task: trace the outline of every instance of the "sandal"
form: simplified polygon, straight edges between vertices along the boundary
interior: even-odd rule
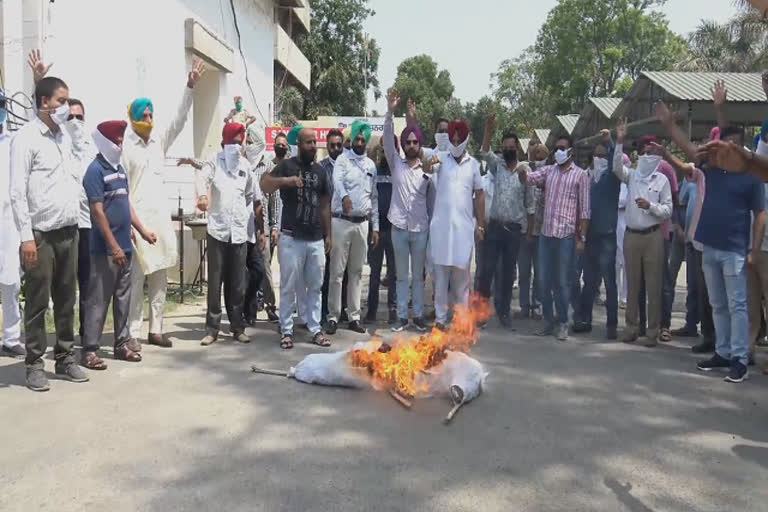
[[[312,339],[312,343],[318,346],[323,347],[330,347],[332,343],[331,342],[330,340],[324,337],[321,331],[315,334]]]
[[[114,358],[117,360],[121,360],[131,362],[139,362],[142,360],[142,356],[140,354],[129,349],[125,344],[119,347],[115,347],[114,352]]]
[[[99,371],[107,369],[107,364],[94,352],[88,352],[82,355],[81,362],[81,366],[91,370]]]
[[[670,330],[667,328],[662,328],[659,335],[659,341],[667,343],[672,341],[672,336]]]
[[[288,350],[293,348],[293,337],[290,335],[286,335],[284,336],[283,336],[280,342],[280,348],[284,350]]]

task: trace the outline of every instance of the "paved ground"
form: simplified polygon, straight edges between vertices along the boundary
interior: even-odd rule
[[[440,425],[450,405],[442,400],[420,401],[409,413],[384,394],[308,386],[291,380],[251,374],[250,364],[284,370],[316,349],[301,342],[291,353],[279,350],[273,326],[263,324],[250,332],[255,340],[246,346],[225,341],[206,349],[198,345],[203,319],[202,308],[191,306],[173,312],[171,334],[176,344],[172,350],[145,348],[145,361],[137,365],[109,360],[109,370],[91,375],[88,385],[53,380],[51,392],[36,395],[23,387],[23,363],[0,358],[0,410],[5,434],[0,456],[0,511],[60,510],[161,511],[583,511],[765,511],[768,498],[768,377],[755,374],[746,385],[726,385],[719,375],[698,374],[688,341],[653,350],[602,341],[603,330],[564,344],[531,336],[534,324],[521,323],[516,332],[503,332],[493,320],[473,353],[491,371],[487,392],[460,412],[452,426]],[[335,348],[347,347],[356,337],[340,330]]]

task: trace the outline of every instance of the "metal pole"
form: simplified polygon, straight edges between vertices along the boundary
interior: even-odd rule
[[[180,229],[179,243],[180,279],[180,303],[184,304],[184,215],[182,205],[182,198],[180,193],[178,199],[178,213]]]

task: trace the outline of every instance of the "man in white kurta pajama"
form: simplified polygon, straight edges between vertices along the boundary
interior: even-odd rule
[[[132,279],[132,291],[129,324],[131,338],[140,339],[143,316],[143,286],[146,278],[150,305],[148,343],[164,347],[172,347],[171,343],[163,333],[163,313],[166,300],[167,278],[167,269],[176,265],[178,257],[176,236],[168,206],[168,194],[165,188],[165,155],[183,129],[193,102],[193,88],[204,70],[201,62],[196,62],[194,68],[189,74],[180,105],[171,123],[163,130],[153,129],[153,104],[146,98],[135,99],[129,108],[129,119],[133,128],[126,133],[123,147],[122,164],[127,173],[132,204],[135,212],[143,225],[156,234],[157,242],[152,246],[139,237],[135,237],[131,271]]]
[[[440,163],[432,168],[438,176],[436,201],[430,227],[430,244],[431,258],[434,264],[435,290],[436,327],[444,330],[448,319],[449,303],[455,306],[468,303],[470,279],[470,262],[475,239],[482,240],[485,230],[485,211],[482,179],[478,162],[465,152],[469,137],[469,128],[463,120],[449,123],[449,135],[451,142],[448,152],[437,152]],[[449,302],[449,289],[452,296]]]

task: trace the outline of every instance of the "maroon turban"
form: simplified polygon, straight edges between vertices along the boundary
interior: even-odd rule
[[[405,142],[412,133],[416,136],[420,146],[423,145],[423,135],[418,125],[414,123],[409,123],[404,129],[401,134],[400,140],[405,144]]]
[[[223,128],[222,135],[222,146],[232,144],[239,143],[234,140],[240,135],[241,135],[244,140],[245,137],[246,129],[244,125],[239,123],[226,123]]]
[[[450,122],[448,126],[448,134],[452,144],[453,143],[454,135],[458,135],[460,142],[464,142],[469,135],[469,126],[465,121],[461,120],[456,120]]]
[[[127,121],[114,120],[103,122],[97,125],[97,130],[107,139],[116,145],[120,145],[118,138],[123,136],[127,126]]]

